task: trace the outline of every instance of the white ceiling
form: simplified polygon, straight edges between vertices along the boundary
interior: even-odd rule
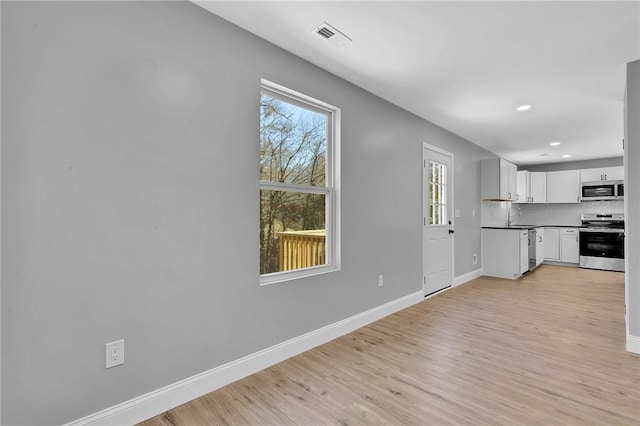
[[[640,59],[640,1],[534,1],[530,2],[440,1],[193,1],[207,10],[365,89],[519,165],[561,162],[622,156],[623,107],[626,63]],[[340,48],[316,35],[311,30],[326,21],[354,41]],[[518,112],[515,107],[527,103],[534,105],[529,111]],[[563,142],[559,147],[549,147],[551,141]],[[562,158],[562,154],[571,154],[571,158]]]

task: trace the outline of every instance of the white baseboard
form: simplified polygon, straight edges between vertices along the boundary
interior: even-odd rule
[[[482,268],[480,268],[470,272],[454,278],[453,286],[451,287],[456,287],[481,276],[483,275],[483,271]]]
[[[69,423],[64,426],[97,425],[128,425],[141,422],[259,371],[332,340],[424,300],[423,290],[416,292],[361,313],[289,340],[191,377]]]
[[[626,350],[629,352],[640,354],[640,336],[635,336],[628,334],[627,333],[626,340]]]

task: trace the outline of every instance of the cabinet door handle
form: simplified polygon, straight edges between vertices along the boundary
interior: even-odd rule
[[[529,202],[533,203],[534,201],[534,197],[530,197],[530,198],[531,201]]]
[[[542,242],[542,236],[539,237],[539,242]]]
[[[605,182],[607,180],[607,176],[605,173],[604,178]]]
[[[511,200],[512,196],[511,198],[511,194],[509,191],[508,195],[508,199]]]

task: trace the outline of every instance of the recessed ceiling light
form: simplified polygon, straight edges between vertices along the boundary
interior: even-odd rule
[[[552,142],[548,145],[553,146],[557,146],[561,144],[561,142],[557,141],[553,141],[555,142]]]
[[[524,111],[528,110],[532,108],[532,105],[528,104],[523,105],[516,107],[517,111]]]
[[[562,155],[562,158],[569,158],[572,156],[569,154],[564,154],[566,155]]]
[[[540,154],[540,156],[550,156],[550,154],[546,153],[542,153],[544,154]]]

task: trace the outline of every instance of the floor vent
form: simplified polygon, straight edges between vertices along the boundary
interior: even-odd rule
[[[325,22],[324,22],[313,30],[312,32],[318,36],[330,41],[332,43],[337,46],[343,46],[352,41],[351,39],[335,28]]]

